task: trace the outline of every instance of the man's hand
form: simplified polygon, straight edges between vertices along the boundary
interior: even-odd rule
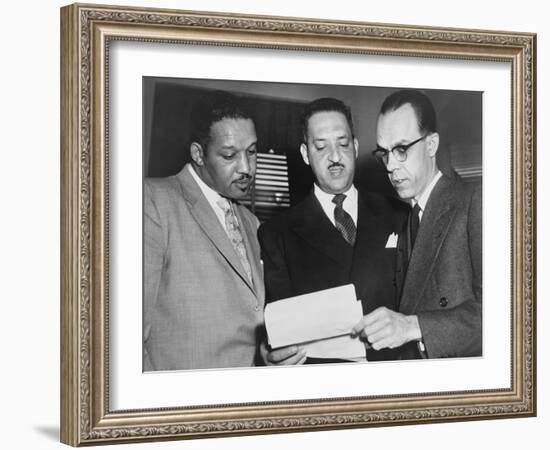
[[[274,350],[268,350],[265,342],[261,342],[260,349],[261,355],[267,365],[296,365],[303,364],[307,357],[305,350],[297,346],[284,347]]]
[[[386,348],[396,348],[410,341],[421,339],[422,336],[417,316],[415,315],[407,316],[384,307],[380,307],[363,317],[359,323],[352,328],[352,336],[359,336],[367,341],[373,349],[378,350]]]

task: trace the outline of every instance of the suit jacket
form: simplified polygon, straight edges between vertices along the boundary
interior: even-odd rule
[[[477,184],[464,184],[459,180],[442,176],[433,189],[426,206],[407,268],[408,245],[405,232],[401,234],[398,245],[397,285],[402,286],[399,311],[407,315],[417,314],[427,354],[429,358],[479,356],[482,352],[482,231],[481,186]],[[413,345],[406,345],[400,349],[400,358],[414,358],[420,356]]]
[[[349,245],[326,215],[312,191],[301,203],[261,226],[258,234],[262,250],[267,302],[351,283],[355,285],[357,297],[361,299],[365,315],[380,306],[396,309],[396,287],[395,280],[396,248],[385,248],[389,235],[400,230],[403,215],[398,214],[388,199],[374,194],[360,192],[358,196],[358,213],[356,242],[354,248]],[[369,359],[387,359],[387,352],[373,352]]]
[[[188,164],[177,175],[166,178],[145,180],[144,196],[144,313],[143,318],[144,370],[164,370],[252,366],[256,355],[257,330],[263,323],[264,286],[260,262],[260,250],[256,238],[258,219],[243,206],[235,205],[235,211],[239,222],[252,272],[252,284],[248,279],[242,264],[223,227],[190,172]]]

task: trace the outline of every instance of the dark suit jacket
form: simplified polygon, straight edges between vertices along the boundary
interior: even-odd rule
[[[407,315],[417,314],[428,358],[478,356],[482,354],[482,231],[481,186],[477,184],[466,184],[458,180],[442,176],[434,188],[427,203],[407,268],[408,245],[405,232],[401,234],[398,245],[398,264],[396,281],[402,288],[399,311]],[[401,358],[420,357],[411,344],[401,348]]]
[[[364,314],[368,313],[380,306],[396,309],[396,287],[395,280],[396,248],[385,248],[390,234],[399,232],[404,216],[395,209],[399,206],[382,196],[359,192],[358,202],[357,239],[353,248],[347,243],[325,214],[315,195],[312,191],[303,201],[286,212],[262,225],[259,230],[259,237],[262,253],[267,302],[352,283],[355,287],[357,296],[362,302]],[[373,352],[369,359],[388,359],[387,352]]]

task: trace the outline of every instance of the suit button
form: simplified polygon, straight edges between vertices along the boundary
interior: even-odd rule
[[[439,305],[444,308],[445,307],[448,305],[448,301],[446,297],[442,297],[439,301]]]

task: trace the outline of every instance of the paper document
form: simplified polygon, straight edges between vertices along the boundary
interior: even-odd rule
[[[277,348],[296,344],[306,349],[307,356],[321,358],[358,359],[365,360],[365,345],[357,338],[352,338],[350,334],[352,327],[358,323],[362,316],[362,307],[361,302],[357,300],[353,284],[347,285],[281,300],[268,304],[265,310],[265,321],[270,347]]]

